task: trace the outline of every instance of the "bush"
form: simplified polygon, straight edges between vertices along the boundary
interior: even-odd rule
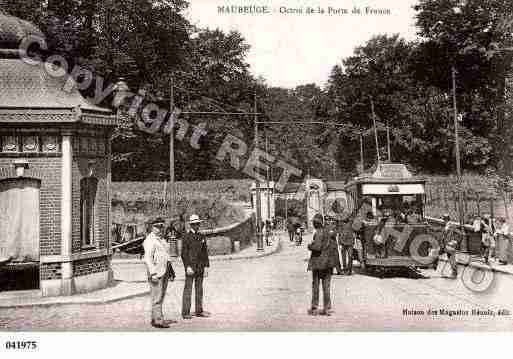
[[[240,221],[244,218],[244,211],[231,203],[249,199],[250,181],[232,180],[224,181],[177,182],[175,188],[175,201],[172,215],[170,215],[170,195],[166,185],[162,182],[114,182],[112,186],[113,190],[112,197],[113,223],[143,223],[160,216],[169,220],[170,216],[175,218],[179,217],[186,218],[195,212],[205,221],[204,228],[213,228],[230,224]]]

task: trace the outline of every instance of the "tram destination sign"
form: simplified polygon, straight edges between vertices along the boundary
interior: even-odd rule
[[[373,177],[384,178],[398,178],[396,179],[405,178],[411,178],[412,176],[411,172],[409,172],[405,165],[397,163],[390,163],[388,164],[380,164],[375,172],[374,171]]]

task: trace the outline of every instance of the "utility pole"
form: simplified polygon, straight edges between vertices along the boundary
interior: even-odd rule
[[[390,164],[391,160],[391,154],[390,137],[390,129],[388,121],[387,122],[387,145],[388,161]]]
[[[259,180],[257,177],[255,180],[256,208],[256,227],[257,251],[263,251],[264,247],[263,246],[263,239],[261,229],[261,208],[260,185]],[[257,97],[255,89],[254,98],[254,127],[255,145],[255,149],[259,148],[258,147],[258,125],[257,102]]]
[[[363,134],[361,131],[359,136],[360,138],[360,156],[361,170],[363,174],[364,168],[364,160],[363,143]]]
[[[270,199],[271,192],[270,185],[270,178],[269,180],[270,171],[269,173],[270,166],[267,166],[266,173],[266,189],[267,209],[267,213],[266,220],[270,220],[271,216],[270,215],[271,197]],[[269,146],[267,134],[265,136],[266,143],[265,144],[265,149],[266,153],[269,153]]]
[[[461,189],[462,191],[461,165],[459,142],[458,116],[457,112],[456,91],[456,70],[453,64],[451,67],[452,83],[453,106],[454,116],[455,143],[456,170],[457,174],[457,179],[458,207],[459,221],[462,226],[464,222],[463,203]]]
[[[289,195],[285,194],[285,223],[287,223],[288,219],[288,196]]]
[[[170,178],[169,189],[170,193],[169,212],[170,219],[174,218],[173,217],[173,211],[175,203],[175,197],[174,190],[175,184],[174,152],[174,123],[172,125],[169,137],[170,141],[169,157],[170,171]],[[173,76],[171,76],[170,85],[170,115],[173,120],[173,112],[175,107],[174,96],[174,81]]]
[[[380,162],[379,145],[378,138],[377,127],[376,123],[374,105],[373,99],[372,96],[370,100],[371,104],[371,109],[373,122],[374,130],[375,144],[376,144],[377,164],[379,168]]]

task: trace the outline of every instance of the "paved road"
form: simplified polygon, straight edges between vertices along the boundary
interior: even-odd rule
[[[390,273],[384,277],[360,274],[349,276],[335,276],[333,282],[333,303],[336,313],[330,317],[311,317],[306,314],[310,299],[310,275],[305,270],[308,253],[305,247],[296,247],[285,241],[280,252],[268,257],[250,260],[215,262],[205,283],[205,306],[214,316],[210,318],[195,318],[189,321],[180,320],[172,329],[190,331],[209,330],[356,330],[360,331],[415,330],[513,330],[512,316],[459,315],[450,317],[446,315],[432,316],[427,314],[427,308],[453,310],[495,310],[505,309],[513,313],[513,276],[496,277],[493,290],[478,294],[467,289],[461,280],[450,280],[431,270],[418,273],[407,271]],[[0,327],[9,330],[153,330],[148,324],[150,306],[148,297],[144,296],[104,305],[66,305],[11,309],[0,309]],[[170,318],[178,318],[183,281],[178,280],[169,287],[164,309]],[[424,315],[403,315],[403,309],[424,311]]]

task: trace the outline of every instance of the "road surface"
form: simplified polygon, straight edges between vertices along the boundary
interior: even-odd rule
[[[310,274],[306,272],[308,252],[305,245],[298,247],[283,239],[281,251],[268,257],[246,260],[213,262],[209,276],[205,281],[205,309],[212,313],[212,318],[195,318],[186,321],[179,318],[183,281],[178,280],[170,284],[165,302],[164,311],[168,318],[180,320],[168,330],[187,331],[244,330],[309,330],[365,331],[458,330],[494,330],[513,331],[513,276],[496,277],[492,288],[480,293],[469,290],[461,279],[451,280],[432,270],[390,272],[383,277],[359,273],[349,276],[334,276],[332,286],[332,299],[335,312],[331,317],[306,315],[310,300],[311,281]],[[57,305],[46,307],[35,307],[0,309],[0,329],[9,330],[154,330],[149,324],[149,296],[142,296],[108,304],[94,305]],[[438,314],[429,314],[428,309],[437,310]],[[500,310],[505,310],[504,315],[498,315]],[[455,315],[448,316],[451,310]]]

